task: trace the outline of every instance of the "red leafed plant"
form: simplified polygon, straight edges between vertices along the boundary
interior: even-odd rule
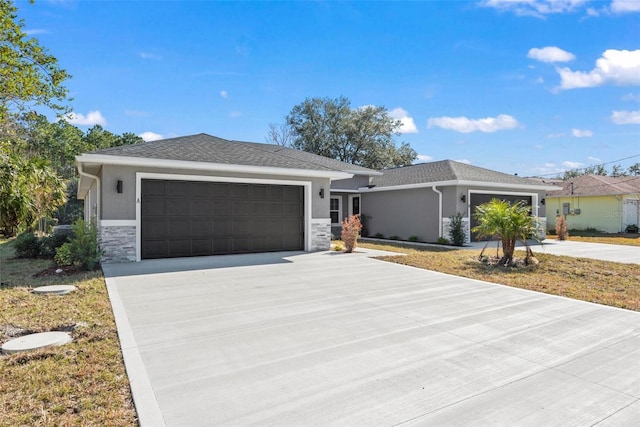
[[[362,225],[360,219],[360,215],[353,215],[343,220],[342,227],[341,238],[345,246],[345,252],[351,253],[357,245],[357,241],[360,236],[360,232],[362,228]]]

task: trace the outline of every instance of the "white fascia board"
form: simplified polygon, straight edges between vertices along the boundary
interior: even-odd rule
[[[535,191],[553,191],[557,189],[557,187],[549,185],[512,184],[506,183],[485,182],[477,181],[455,180],[446,181],[423,183],[411,184],[383,187],[374,187],[370,188],[366,187],[361,187],[358,191],[365,192],[374,192],[412,189],[423,188],[428,188],[446,186],[463,186],[489,188],[494,188]]]
[[[331,188],[330,191],[330,193],[351,193],[358,194],[362,191],[355,189],[357,190],[351,189],[337,189]]]
[[[77,162],[82,163],[101,164],[123,166],[152,167],[220,172],[283,175],[318,178],[341,179],[347,179],[353,177],[352,173],[340,171],[327,171],[287,168],[226,164],[202,162],[131,157],[86,154],[75,157]]]
[[[344,170],[344,172],[349,173],[355,175],[377,176],[382,176],[383,172],[374,171],[370,171],[352,170]]]

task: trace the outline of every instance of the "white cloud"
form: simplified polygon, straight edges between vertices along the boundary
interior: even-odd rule
[[[428,155],[418,154],[416,159],[415,159],[414,163],[420,163],[432,161],[433,159],[432,157]]]
[[[222,90],[221,92],[220,90],[220,95],[221,97],[226,99],[227,97],[228,99],[228,92],[226,90]]]
[[[473,163],[467,159],[456,159],[458,160],[454,160],[457,162],[466,164],[470,165]]]
[[[533,59],[543,62],[549,63],[558,62],[567,62],[571,61],[575,59],[575,55],[557,47],[551,46],[542,48],[533,48],[529,50],[527,57]]]
[[[571,169],[575,169],[582,168],[584,165],[582,163],[578,162],[568,161],[564,161],[562,164],[563,167]]]
[[[633,101],[640,102],[640,93],[636,94],[632,93],[627,93],[629,94],[625,94],[622,98],[623,101]]]
[[[125,109],[125,115],[129,116],[138,117],[146,117],[150,116],[150,113],[145,111],[135,110],[129,110]]]
[[[605,51],[602,56],[596,61],[596,65],[594,69],[588,72],[580,71],[573,71],[567,67],[556,68],[561,78],[560,89],[568,89],[592,87],[599,86],[607,83],[611,83],[615,85],[636,85],[640,84],[640,49],[635,51],[610,49]]]
[[[71,124],[83,126],[87,126],[98,125],[105,126],[107,122],[99,110],[94,111],[90,111],[86,116],[82,114],[73,112],[68,114],[65,119]]]
[[[588,159],[588,160],[593,162],[596,163],[602,163],[602,160],[598,158],[590,156],[586,158]]]
[[[535,143],[534,148],[539,150],[544,149],[544,145],[540,144],[536,144]]]
[[[640,2],[637,0],[613,0],[610,7],[612,12],[617,13],[640,12]]]
[[[548,14],[565,13],[572,12],[584,4],[587,0],[485,0],[480,3],[483,6],[492,8],[503,11],[510,11],[521,16],[530,16],[543,17]]]
[[[593,136],[593,132],[590,130],[583,130],[574,128],[573,130],[572,128],[572,135],[575,137],[580,138],[587,137],[591,137]]]
[[[242,116],[243,115],[242,112],[238,111],[232,111],[229,113],[229,117],[232,118],[238,118]]]
[[[501,114],[494,118],[492,117],[477,119],[471,119],[464,117],[437,117],[428,119],[428,127],[438,127],[464,133],[468,133],[477,131],[484,132],[493,132],[501,130],[512,129],[519,126],[518,120],[509,115]]]
[[[560,138],[566,136],[566,133],[551,133],[553,134],[549,134],[548,133],[547,138],[553,139],[556,138]]]
[[[619,125],[626,124],[640,124],[640,109],[635,111],[613,111],[611,117],[612,122]]]
[[[49,34],[49,31],[45,29],[29,29],[24,31],[27,36],[30,36],[42,34]]]
[[[149,131],[145,132],[144,132],[139,135],[144,141],[153,141],[160,140],[164,138],[163,135],[159,134]]]
[[[418,130],[416,126],[413,118],[409,116],[407,111],[402,108],[398,107],[390,111],[389,114],[390,117],[401,121],[401,125],[399,129],[400,133],[404,134],[411,133],[418,133]]]
[[[140,52],[139,54],[140,58],[144,59],[159,60],[163,59],[163,57],[157,54],[146,52]]]

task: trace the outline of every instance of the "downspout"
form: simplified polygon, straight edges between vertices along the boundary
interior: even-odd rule
[[[625,213],[624,210],[623,197],[620,195],[615,195],[616,200],[617,199],[618,203],[618,207],[619,227],[619,232],[623,232],[624,230],[624,217]]]
[[[96,225],[100,225],[100,215],[101,209],[100,211],[101,191],[101,183],[100,178],[96,175],[92,175],[87,172],[83,171],[82,164],[81,162],[78,162],[78,171],[80,175],[85,177],[96,181],[97,194],[96,207]]]
[[[436,188],[435,184],[433,187],[432,185],[432,190],[437,193],[439,198],[438,203],[438,236],[439,238],[443,237],[443,223],[442,225],[443,217],[442,196],[442,192]]]

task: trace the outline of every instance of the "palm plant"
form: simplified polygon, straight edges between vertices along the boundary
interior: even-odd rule
[[[512,204],[506,201],[494,198],[490,202],[477,206],[474,215],[480,224],[471,230],[480,238],[497,238],[501,240],[503,255],[498,264],[508,266],[513,265],[513,260],[516,242],[520,240],[525,246],[527,255],[525,260],[527,264],[533,254],[526,241],[530,237],[538,241],[538,231],[539,225],[535,218],[531,216],[530,208],[522,200]]]

